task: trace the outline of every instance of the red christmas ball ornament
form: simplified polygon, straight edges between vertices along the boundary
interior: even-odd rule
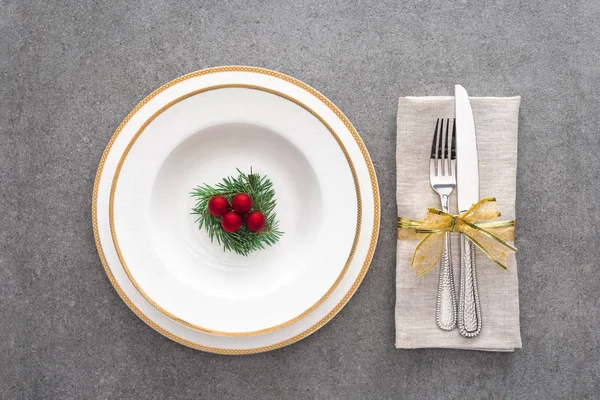
[[[240,228],[242,224],[242,220],[241,216],[231,210],[230,212],[228,212],[222,217],[221,222],[222,228],[226,231],[231,233],[235,232]]]
[[[234,196],[232,200],[232,206],[233,210],[240,214],[243,214],[249,211],[252,207],[252,199],[248,194],[244,193],[239,193]]]
[[[208,209],[211,214],[218,217],[223,216],[229,209],[229,203],[227,199],[222,196],[218,195],[212,197],[209,201],[208,205]]]
[[[266,219],[264,215],[260,212],[254,211],[247,216],[246,221],[246,225],[249,230],[253,232],[259,232],[264,228],[266,223]]]

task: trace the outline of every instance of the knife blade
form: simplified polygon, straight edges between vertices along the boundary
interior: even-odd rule
[[[479,200],[479,176],[476,133],[472,109],[467,92],[461,85],[455,85],[456,150],[457,154],[457,185],[458,207],[459,213],[463,213]],[[482,322],[477,283],[474,248],[473,244],[461,233],[460,238],[461,257],[460,268],[460,286],[459,297],[458,326],[460,334],[465,337],[470,338],[477,336],[481,330]]]
[[[458,209],[459,213],[463,213],[479,200],[479,179],[477,149],[475,128],[471,105],[468,96],[467,91],[460,85],[455,85],[455,103],[457,162],[457,183]]]

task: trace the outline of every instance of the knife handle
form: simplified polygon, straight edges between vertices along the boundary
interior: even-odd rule
[[[462,234],[460,234],[461,259],[460,268],[460,287],[459,300],[458,323],[459,332],[463,337],[470,338],[476,337],[480,333],[482,325],[482,319],[478,291],[476,271],[474,247],[472,243]]]

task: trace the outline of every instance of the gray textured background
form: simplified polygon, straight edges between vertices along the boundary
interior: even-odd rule
[[[471,397],[539,399],[592,397],[600,391],[600,317],[598,302],[600,243],[597,232],[600,221],[599,159],[600,3],[594,0],[569,2],[557,1],[372,1],[356,2],[295,1],[125,2],[74,1],[70,2],[0,0],[0,398],[248,398],[271,399],[300,398],[337,399]],[[377,168],[383,202],[381,235],[372,267],[352,301],[322,330],[293,346],[267,354],[239,357],[208,355],[171,342],[149,328],[129,310],[109,284],[96,253],[91,226],[91,192],[97,164],[108,139],[121,120],[146,94],[168,81],[193,70],[225,64],[257,65],[287,73],[316,87],[344,111],[362,135]],[[448,350],[395,351],[393,330],[395,242],[395,112],[399,95],[450,95],[455,82],[461,82],[473,96],[522,95],[517,213],[523,349],[510,355]]]

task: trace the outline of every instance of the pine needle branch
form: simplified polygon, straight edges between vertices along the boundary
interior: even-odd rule
[[[231,251],[247,257],[251,252],[273,245],[285,234],[279,230],[276,214],[274,210],[276,206],[275,193],[271,180],[265,177],[254,173],[246,174],[237,169],[239,175],[235,177],[231,176],[224,178],[222,182],[212,186],[205,184],[197,186],[190,194],[196,201],[191,213],[198,216],[196,221],[200,229],[204,228],[207,232],[212,243],[216,240],[219,245],[223,246],[224,251]],[[221,225],[221,219],[212,215],[208,210],[208,203],[213,196],[220,195],[226,198],[230,202],[237,193],[246,193],[251,197],[253,205],[251,211],[259,211],[265,216],[266,222],[264,229],[259,232],[251,232],[244,223],[238,231],[231,233],[224,230]]]

